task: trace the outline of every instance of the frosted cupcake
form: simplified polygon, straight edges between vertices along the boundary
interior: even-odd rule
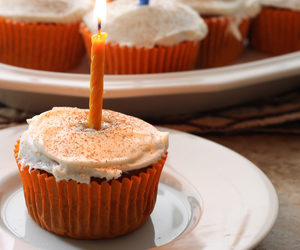
[[[256,16],[260,10],[259,0],[174,0],[187,4],[197,11],[202,16],[208,27],[208,35],[201,43],[197,64],[198,68],[216,67],[230,64],[239,58],[243,51],[249,28],[251,18]]]
[[[23,134],[15,149],[15,156],[22,179],[25,199],[29,214],[35,222],[48,231],[69,237],[86,239],[99,238],[112,238],[133,231],[139,227],[147,220],[155,205],[159,178],[167,155],[168,139],[168,133],[160,132],[149,124],[139,119],[119,113],[103,109],[103,122],[101,130],[87,129],[88,110],[73,108],[55,108],[30,119],[28,130]]]
[[[277,55],[296,51],[300,50],[300,0],[262,0],[263,7],[261,12],[254,21],[252,25],[251,38],[251,45],[255,48],[259,50],[270,54]]]
[[[92,2],[83,0],[74,1],[68,0],[45,0],[41,1],[27,0],[9,0],[11,1],[0,0],[0,62],[17,66],[35,69],[54,71],[65,71],[77,65],[81,60],[84,53],[84,45],[79,30],[79,26],[83,16],[92,6]]]
[[[195,66],[195,62],[200,43],[207,33],[207,26],[197,13],[189,7],[180,3],[176,3],[169,1],[151,0],[149,5],[143,6],[139,6],[139,1],[131,0],[119,0],[111,2],[107,6],[107,21],[104,23],[103,30],[108,33],[106,49],[106,61],[105,72],[108,74],[129,74],[152,73],[169,72],[187,70],[192,70]],[[92,17],[91,13],[84,17],[84,24],[81,30],[84,37],[87,52],[90,53],[91,41],[91,34],[96,33],[97,26]]]

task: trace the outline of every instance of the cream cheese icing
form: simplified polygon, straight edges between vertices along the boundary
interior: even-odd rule
[[[280,8],[290,9],[291,10],[300,11],[300,1],[298,0],[263,0],[261,1],[263,5],[268,6]]]
[[[121,176],[123,171],[128,171],[143,168],[159,161],[166,153],[168,146],[168,133],[159,131],[151,125],[137,118],[108,110],[103,110],[103,122],[101,131],[87,128],[88,110],[73,108],[54,108],[51,110],[43,113],[28,120],[29,128],[21,137],[18,159],[22,166],[29,166],[30,170],[31,168],[44,170],[54,175],[57,181],[72,179],[81,183],[90,183],[90,177],[106,178],[108,180],[115,179]]]
[[[108,33],[107,42],[111,42],[113,44],[118,44],[122,46],[131,46],[151,48],[157,45],[166,46],[171,46],[184,41],[197,41],[203,39],[207,33],[207,27],[203,20],[193,9],[186,5],[171,1],[151,0],[149,5],[143,6],[139,6],[139,1],[135,0],[120,0],[107,3],[107,18],[102,30]],[[89,30],[96,34],[97,22],[93,18],[91,13],[90,13],[84,17],[84,21]]]
[[[224,16],[233,17],[228,27],[228,31],[232,33],[236,38],[238,40],[242,40],[242,36],[239,30],[239,25],[243,19],[255,17],[260,11],[261,7],[260,0],[172,0],[177,1],[188,5],[197,11],[201,15],[205,16],[206,15],[219,15]]]
[[[231,16],[242,15],[246,17],[252,17],[258,14],[260,10],[260,0],[174,0],[181,2],[190,6],[197,11],[200,15],[218,15]]]
[[[80,21],[85,14],[92,8],[92,0],[75,0],[77,1],[69,0],[9,0],[0,0],[0,16],[11,19],[25,22],[60,23],[69,23],[73,22]]]

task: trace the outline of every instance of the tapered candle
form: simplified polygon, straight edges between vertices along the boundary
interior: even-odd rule
[[[104,67],[105,59],[105,39],[107,36],[107,34],[101,32],[101,20],[102,19],[98,18],[98,33],[92,37],[91,60],[90,72],[91,76],[90,85],[89,113],[88,122],[88,127],[98,130],[101,129],[102,119],[103,94]]]
[[[140,0],[139,3],[140,6],[144,5],[148,5],[149,4],[149,0]]]

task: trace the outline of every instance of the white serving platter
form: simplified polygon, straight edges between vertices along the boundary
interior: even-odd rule
[[[281,56],[270,57],[249,49],[244,52],[241,59],[234,65],[209,69],[182,72],[158,74],[132,75],[105,75],[104,107],[126,113],[142,117],[176,116],[180,115],[191,116],[200,112],[242,103],[272,95],[300,86],[300,52],[291,53]],[[26,69],[0,64],[0,102],[28,111],[39,112],[47,110],[54,106],[67,106],[88,107],[89,86],[88,61],[86,57],[79,67],[68,73],[59,73]]]

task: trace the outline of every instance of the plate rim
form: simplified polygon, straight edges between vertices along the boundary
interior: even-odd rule
[[[260,233],[256,240],[247,245],[245,249],[252,249],[258,245],[271,231],[278,217],[279,211],[279,200],[277,192],[274,186],[271,181],[265,173],[257,166],[251,161],[242,155],[235,151],[223,145],[211,140],[207,139],[203,137],[173,129],[162,127],[157,126],[157,128],[163,131],[171,132],[176,133],[180,133],[190,137],[200,139],[215,146],[219,147],[234,155],[247,163],[249,167],[253,169],[259,176],[266,186],[268,186],[267,191],[268,189],[268,194],[273,203],[272,209],[272,216],[268,223],[267,229],[264,230],[264,232]],[[173,241],[166,244],[155,249],[168,249],[168,246],[172,245],[176,241],[180,241],[180,237]],[[193,233],[193,229],[183,236],[187,237],[188,235]],[[203,199],[203,206],[205,210],[205,202]],[[200,219],[200,223],[202,217],[204,212],[203,211]],[[198,191],[201,196],[201,192],[199,189]],[[187,180],[185,176],[183,177]],[[194,185],[193,183],[190,184]]]
[[[221,67],[214,68],[181,72],[153,74],[119,75],[105,75],[104,94],[104,99],[118,98],[183,94],[200,93],[210,93],[251,86],[278,79],[299,75],[300,65],[300,51],[283,55],[271,57],[254,61]],[[85,97],[89,97],[89,74],[67,73],[61,73],[27,69],[4,64],[0,62],[0,88],[10,90],[38,93],[63,95],[68,96]]]

